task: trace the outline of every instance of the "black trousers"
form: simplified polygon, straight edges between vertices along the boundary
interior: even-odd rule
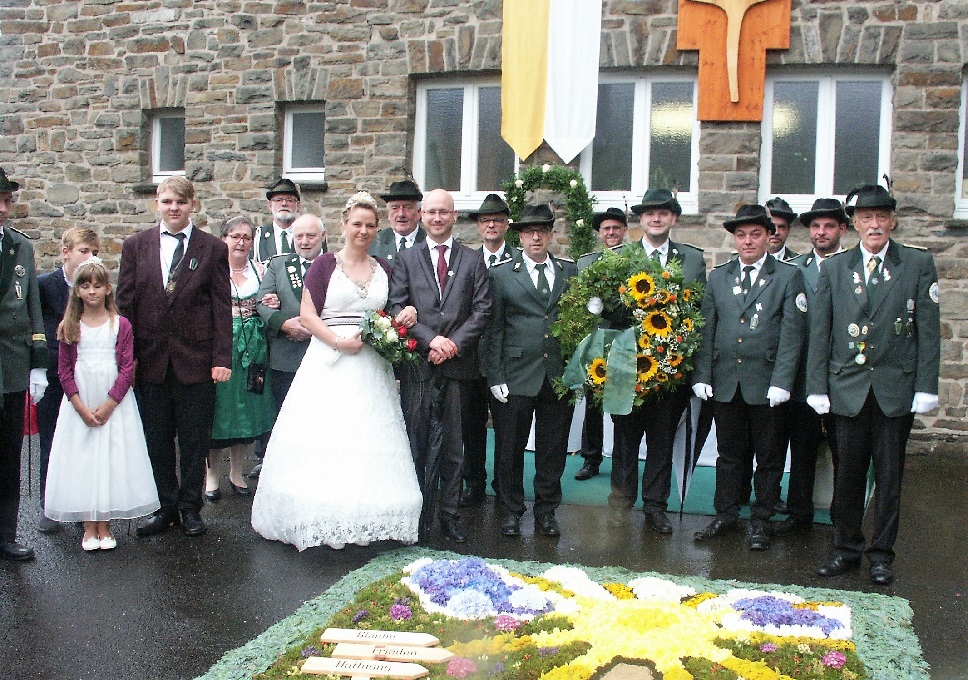
[[[780,412],[768,405],[749,405],[743,399],[738,389],[731,402],[714,402],[714,413],[717,435],[718,456],[716,466],[716,484],[714,503],[718,518],[736,519],[744,499],[740,496],[751,475],[748,460],[749,445],[752,440],[756,468],[753,477],[755,500],[751,507],[751,515],[754,520],[768,521],[779,498],[786,451]]]
[[[526,510],[524,498],[524,455],[533,419],[535,423],[535,475],[533,486],[535,499],[533,510],[535,518],[553,513],[562,501],[561,479],[565,466],[569,428],[573,410],[567,398],[559,398],[547,377],[537,395],[533,397],[510,395],[506,404],[498,404],[495,414],[495,483],[499,510],[502,515],[521,516]]]
[[[814,512],[813,494],[815,485],[818,451],[825,429],[830,447],[836,473],[837,461],[836,430],[835,419],[832,414],[818,415],[806,402],[791,401],[785,404],[785,408],[783,413],[784,439],[789,442],[791,457],[791,465],[786,505],[789,515],[813,520]]]
[[[590,392],[586,391],[585,396],[585,409],[581,437],[581,455],[587,464],[600,466],[603,460],[604,420],[604,415],[599,405],[595,403],[591,396]]]
[[[277,414],[281,409],[295,376],[295,372],[282,371],[274,369],[270,369],[270,387],[275,401]]]
[[[638,452],[644,435],[647,443],[647,456],[642,477],[643,510],[647,512],[666,511],[671,485],[673,447],[676,430],[692,391],[687,388],[680,388],[665,394],[658,400],[645,402],[640,408],[625,416],[613,415],[614,441],[612,456],[611,491],[608,501],[610,507],[632,508],[636,500],[638,488]]]
[[[468,488],[484,488],[487,481],[486,458],[487,426],[490,402],[494,401],[485,377],[470,381],[464,381],[462,392],[462,436],[464,452],[463,481]]]
[[[893,548],[898,534],[900,499],[906,445],[913,423],[914,415],[909,413],[898,417],[889,417],[883,414],[871,389],[860,412],[854,417],[836,416],[836,423],[839,457],[835,484],[834,531],[834,552],[850,559],[858,559],[865,551],[871,563],[892,564],[895,554]],[[874,532],[868,547],[862,530],[868,470],[873,461],[875,487]]]
[[[459,501],[463,463],[462,422],[461,412],[463,381],[440,376],[426,380],[405,379],[401,383],[401,403],[418,479],[424,502],[421,512],[421,526],[428,529],[438,511],[442,518],[459,519]]]
[[[25,391],[3,393],[3,409],[0,415],[0,543],[16,541],[20,494],[21,456],[23,441],[25,398]]]
[[[205,463],[210,447],[215,401],[215,382],[185,385],[178,382],[170,368],[163,383],[136,382],[135,391],[144,428],[147,447],[161,506],[160,512],[173,513],[177,511],[200,511],[205,474]],[[177,457],[175,445],[176,437],[178,442]]]
[[[53,437],[64,392],[56,373],[48,370],[48,385],[43,398],[37,405],[38,430],[40,445],[40,507],[43,509],[45,499],[46,481]]]

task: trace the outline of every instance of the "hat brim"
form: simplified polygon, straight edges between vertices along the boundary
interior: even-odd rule
[[[600,213],[593,216],[592,221],[592,227],[594,231],[599,231],[602,223],[607,220],[613,220],[621,222],[627,229],[628,225],[627,217],[623,215],[621,216],[614,214],[604,213]]]
[[[674,203],[670,202],[664,202],[662,203],[637,204],[630,207],[630,211],[635,215],[639,215],[649,209],[667,209],[675,213],[677,217],[681,215],[682,209],[678,202]]]
[[[787,220],[790,223],[794,222],[798,217],[798,214],[796,213],[780,210],[776,210],[768,209],[768,210],[772,216],[783,218]]]
[[[266,192],[266,196],[267,200],[271,200],[273,196],[285,194],[294,195],[297,199],[297,200],[301,201],[301,197],[298,191],[291,190],[287,189],[281,190],[271,190]]]
[[[20,190],[20,186],[18,182],[7,180],[0,183],[0,192],[7,193],[12,193]]]
[[[422,201],[423,196],[421,192],[420,194],[405,193],[399,194],[381,194],[380,197],[386,204],[392,201],[413,201],[418,202]]]
[[[511,222],[510,227],[515,231],[520,231],[529,226],[539,226],[548,227],[553,229],[555,220],[553,219],[523,219],[520,221]]]
[[[872,205],[862,206],[850,205],[845,207],[846,214],[851,217],[854,215],[856,208],[867,209],[886,209],[896,213],[896,201],[890,204],[880,205]]]
[[[479,217],[483,215],[498,214],[503,214],[510,217],[510,209],[500,209],[498,210],[487,211],[479,212],[471,212],[467,214],[468,218],[473,221],[476,221]]]
[[[735,233],[735,230],[740,226],[746,224],[751,224],[763,227],[771,233],[775,233],[776,229],[775,225],[768,215],[756,215],[724,221],[723,225],[725,229],[731,233]]]
[[[831,208],[829,209],[819,209],[806,212],[799,215],[798,220],[804,227],[809,227],[811,222],[815,219],[823,217],[828,217],[836,219],[840,223],[849,223],[849,218],[846,212],[840,208]]]

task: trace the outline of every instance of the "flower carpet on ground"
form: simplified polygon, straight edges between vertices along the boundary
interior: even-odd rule
[[[789,679],[928,678],[911,622],[912,611],[903,599],[875,594],[718,581],[630,572],[614,568],[591,568],[478,558],[413,548],[390,552],[350,574],[320,596],[246,646],[225,655],[204,678],[280,678],[298,675],[306,658],[331,655],[334,647],[319,641],[325,627],[430,633],[454,656],[444,663],[426,665],[432,678],[488,678],[550,680],[603,678],[619,661],[648,666],[653,677],[669,680],[702,679]]]

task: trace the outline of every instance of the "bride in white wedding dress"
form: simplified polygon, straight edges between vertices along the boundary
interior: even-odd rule
[[[360,340],[360,320],[366,311],[384,308],[388,296],[389,265],[366,254],[377,230],[378,208],[370,195],[362,191],[350,198],[343,213],[342,226],[345,245],[338,253],[317,256],[306,276],[300,318],[314,336],[279,414],[268,445],[252,509],[252,527],[265,538],[290,543],[300,550],[319,545],[341,548],[350,543],[364,545],[377,540],[396,540],[410,544],[417,540],[422,497],[416,477],[392,366]],[[409,327],[417,320],[413,306],[402,310],[397,319]]]

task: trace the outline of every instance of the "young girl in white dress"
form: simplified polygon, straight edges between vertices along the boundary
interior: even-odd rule
[[[64,392],[53,440],[46,486],[45,516],[63,522],[84,522],[83,551],[108,550],[117,547],[109,525],[111,519],[129,519],[149,514],[160,507],[144,436],[141,418],[133,394],[129,394],[134,377],[133,336],[131,324],[118,314],[109,274],[99,258],[93,257],[77,267],[73,286],[64,318],[56,331],[60,345],[58,371]]]

